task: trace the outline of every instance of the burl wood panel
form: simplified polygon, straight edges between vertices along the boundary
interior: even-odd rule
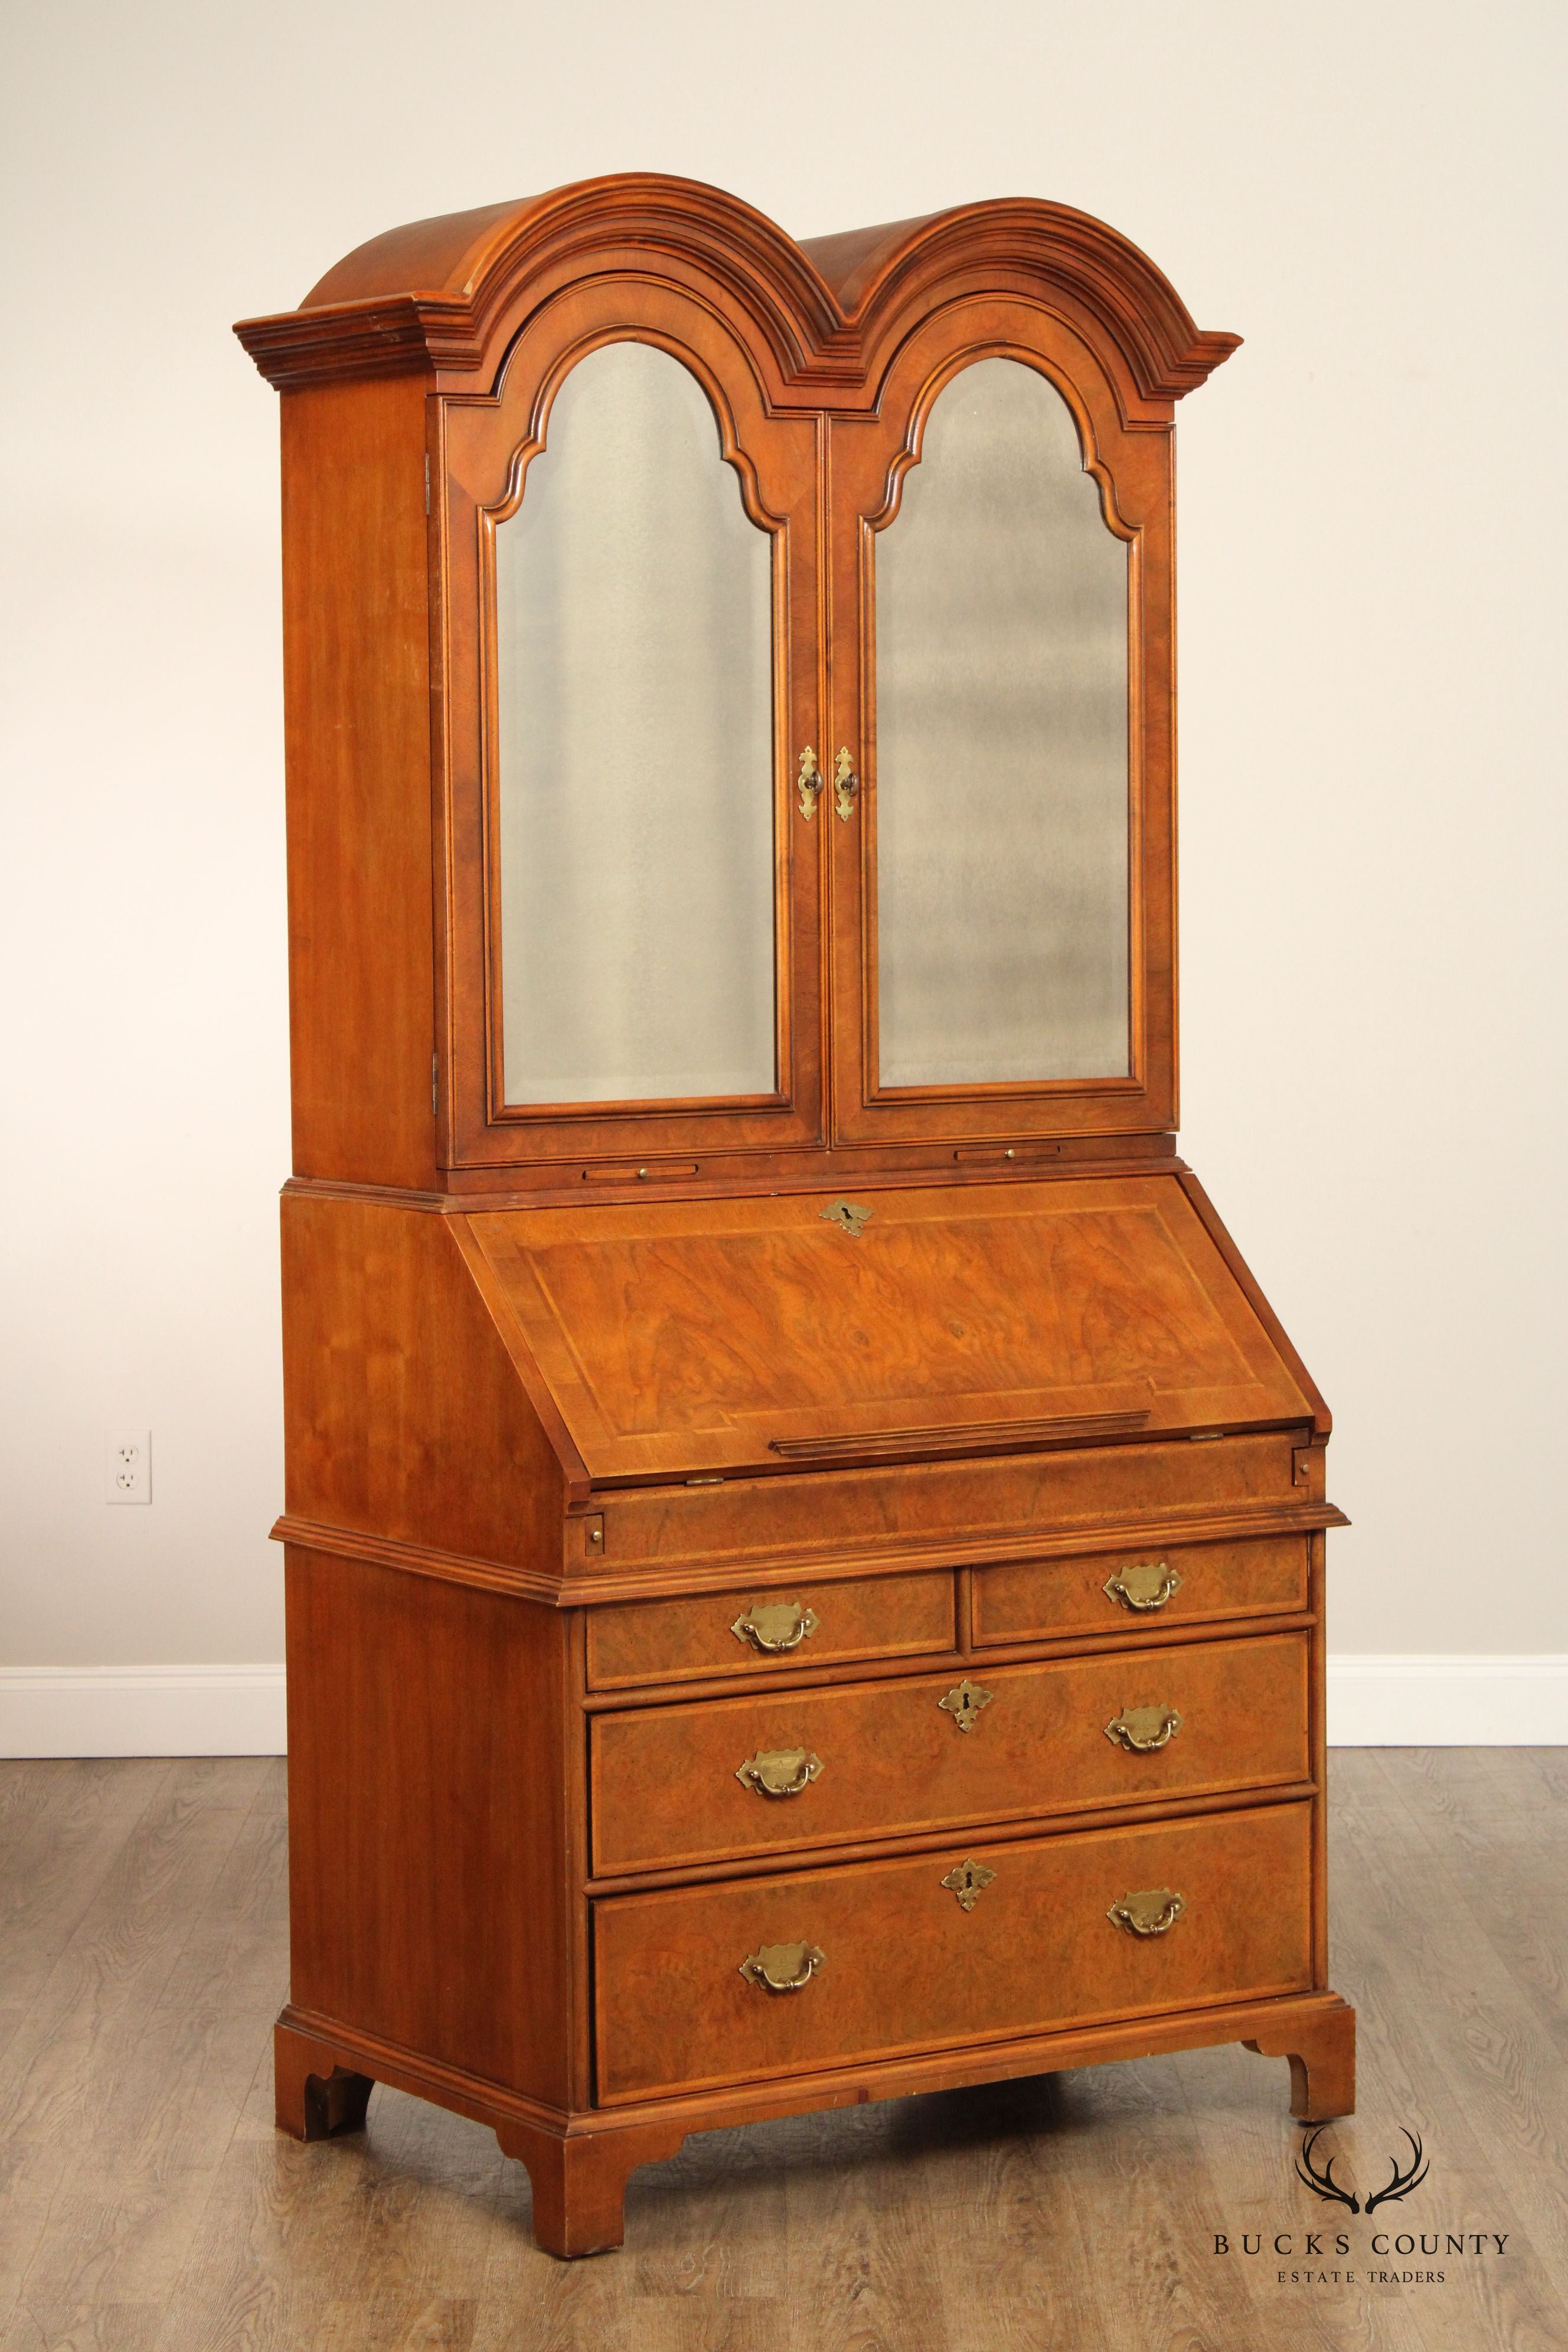
[[[972,1588],[972,1637],[977,1647],[1085,1634],[1102,1635],[1120,1630],[1148,1632],[1168,1622],[1218,1621],[1305,1610],[1308,1604],[1308,1549],[1304,1535],[1219,1544],[1142,1546],[1114,1552],[986,1568],[974,1574]],[[1120,1570],[1142,1565],[1163,1566],[1181,1580],[1168,1597],[1142,1609],[1132,1609],[1104,1589]]]
[[[729,1675],[752,1677],[874,1658],[890,1658],[950,1650],[955,1641],[955,1594],[952,1575],[935,1572],[912,1576],[852,1580],[820,1585],[805,1584],[764,1596],[773,1604],[794,1602],[817,1621],[789,1650],[760,1652],[732,1630],[757,1596],[741,1589],[694,1598],[593,1608],[587,1614],[587,1675],[590,1688],[609,1689]]]
[[[503,1563],[559,1567],[562,1473],[447,1219],[362,1198],[286,1192],[282,1202],[287,1509],[299,1518]]]
[[[879,1192],[865,1229],[853,1236],[830,1220],[818,1195],[492,1214],[472,1222],[592,1475],[608,1479],[776,1464],[900,1446],[908,1453],[996,1449],[1086,1416],[1118,1415],[1125,1434],[1310,1420],[1311,1409],[1173,1175],[1126,1175],[1089,1181]]]
[[[436,1124],[431,1088],[435,1031],[427,524],[425,509],[426,386],[419,377],[363,384],[332,384],[289,392],[282,405],[284,640],[294,1172],[425,1188],[436,1182]]]
[[[592,1728],[593,1852],[600,1874],[708,1863],[729,1857],[1186,1796],[1303,1780],[1308,1773],[1306,1635],[1281,1636],[976,1670],[966,1679],[989,1696],[967,1731],[939,1704],[959,1683],[952,1674],[596,1716]],[[767,1796],[735,1777],[757,1752],[800,1751],[817,1758],[821,1772],[797,1793]],[[1127,1708],[1173,1707],[1182,1722],[1163,1748],[1130,1753],[1105,1728]]]
[[[287,1554],[292,2005],[554,2104],[566,2105],[572,2014],[567,1972],[574,1906],[569,1877],[564,1759],[573,1716],[565,1706],[569,1619],[546,1606],[289,1547]]]
[[[667,2091],[760,2078],[917,2047],[929,2051],[1081,2021],[1303,1990],[1310,1984],[1310,1808],[1291,1804],[1169,1823],[973,1848],[995,1876],[967,1914],[941,1879],[972,1853],[967,1846],[910,1859],[609,1899],[595,1906],[595,1971],[599,2098],[608,2104]],[[799,1992],[768,1993],[740,1975],[741,1963],[762,1947],[799,1942],[818,1947],[825,1963]],[[1107,1910],[1127,1894],[1163,1887],[1181,1893],[1186,1908],[1167,1934],[1141,1938],[1112,1924]]]

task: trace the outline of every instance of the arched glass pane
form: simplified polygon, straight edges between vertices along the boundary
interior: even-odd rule
[[[715,414],[695,377],[665,352],[621,341],[590,353],[561,384],[518,511],[496,530],[500,840],[505,1100],[517,1105],[770,1094],[775,1087],[771,538],[745,516],[737,474],[721,458]]]
[[[942,390],[927,422],[921,463],[906,477],[900,513],[876,541],[877,800],[879,1077],[887,1087],[1125,1076],[1129,1070],[1128,548],[1106,526],[1068,406],[1048,380],[1023,363],[998,358],[974,362]]]

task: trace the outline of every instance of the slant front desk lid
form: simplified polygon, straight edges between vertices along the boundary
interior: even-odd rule
[[[497,1318],[525,1342],[595,1485],[1016,1450],[1037,1445],[1311,1421],[1315,1411],[1174,1175],[1163,1174],[883,1192],[832,1202],[821,1193],[475,1215],[470,1232],[491,1272]]]

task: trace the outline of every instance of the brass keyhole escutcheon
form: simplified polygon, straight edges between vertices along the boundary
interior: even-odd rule
[[[1149,1752],[1164,1747],[1181,1727],[1183,1718],[1173,1706],[1160,1705],[1126,1709],[1105,1726],[1105,1736],[1131,1752]]]
[[[804,1748],[785,1751],[763,1751],[743,1762],[734,1774],[738,1780],[763,1795],[773,1798],[785,1798],[800,1794],[824,1769],[820,1758]]]
[[[1163,1607],[1183,1584],[1181,1575],[1163,1561],[1130,1564],[1116,1570],[1102,1588],[1109,1597],[1131,1611],[1143,1612]]]
[[[808,746],[800,754],[797,779],[798,805],[804,818],[810,820],[814,815],[824,787],[824,780],[813,748]]]
[[[967,1859],[947,1874],[940,1882],[942,1887],[953,1893],[962,1909],[967,1914],[973,1911],[981,1893],[993,1883],[996,1875],[995,1872],[985,1865]]]
[[[806,1640],[818,1628],[819,1621],[815,1612],[795,1601],[752,1605],[730,1627],[736,1638],[761,1654],[773,1654],[792,1651]]]
[[[957,1728],[963,1733],[973,1729],[981,1711],[991,1703],[994,1695],[973,1685],[965,1677],[937,1702],[939,1706],[952,1716]]]
[[[1152,1937],[1167,1933],[1186,1908],[1184,1897],[1175,1891],[1163,1887],[1128,1894],[1110,1906],[1107,1916],[1112,1923],[1139,1937]]]
[[[853,1238],[858,1238],[867,1224],[873,1221],[873,1210],[839,1198],[819,1213],[824,1220],[833,1223]]]
[[[752,1984],[772,1993],[786,1993],[801,1990],[825,1962],[826,1956],[819,1948],[803,1942],[761,1948],[740,1965],[739,1972]]]

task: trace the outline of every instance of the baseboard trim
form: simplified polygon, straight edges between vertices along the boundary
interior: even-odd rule
[[[281,1664],[0,1668],[0,1759],[279,1755],[286,1750],[285,1675]],[[1328,1660],[1328,1738],[1332,1746],[1568,1745],[1568,1654],[1341,1654]]]
[[[1327,1737],[1331,1747],[1550,1746],[1568,1744],[1568,1654],[1331,1654],[1327,1663]]]
[[[205,1665],[0,1668],[0,1758],[35,1759],[281,1755],[286,1750],[285,1670],[281,1664]]]

